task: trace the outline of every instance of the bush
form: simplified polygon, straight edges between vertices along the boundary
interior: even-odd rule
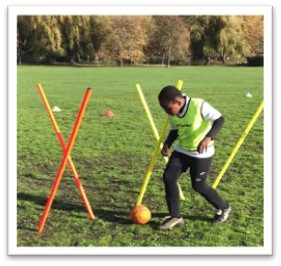
[[[254,55],[256,56],[248,57],[247,56],[247,61],[249,66],[263,66],[263,55]]]

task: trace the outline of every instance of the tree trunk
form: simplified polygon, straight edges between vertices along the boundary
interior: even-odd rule
[[[78,52],[76,58],[77,56],[77,61],[80,62],[81,62],[81,58],[79,53]]]
[[[119,63],[120,63],[120,67],[123,67],[123,58],[120,58]]]
[[[94,63],[97,64],[99,64],[99,60],[98,55],[95,55]]]
[[[226,60],[226,56],[224,54],[222,57],[222,63],[225,64]]]
[[[72,54],[70,58],[70,64],[73,65],[75,64],[75,58]]]
[[[171,51],[171,46],[168,51],[168,55],[166,67],[167,69],[170,65]]]

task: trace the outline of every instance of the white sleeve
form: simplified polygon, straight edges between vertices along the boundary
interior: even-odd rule
[[[201,113],[202,117],[207,120],[214,121],[218,119],[218,118],[222,116],[222,115],[218,110],[213,107],[207,102],[204,101],[202,104]]]

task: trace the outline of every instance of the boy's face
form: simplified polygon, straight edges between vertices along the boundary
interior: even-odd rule
[[[177,97],[174,101],[162,103],[160,103],[161,107],[164,109],[167,114],[171,115],[175,115],[179,113],[181,108],[183,107],[185,101],[183,97]]]

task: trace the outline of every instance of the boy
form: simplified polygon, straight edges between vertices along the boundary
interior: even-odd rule
[[[214,153],[214,139],[224,123],[224,119],[220,112],[201,99],[190,98],[182,93],[174,86],[166,86],[160,92],[158,98],[161,106],[169,116],[171,124],[171,129],[161,151],[163,156],[169,156],[169,149],[175,140],[179,139],[179,144],[172,153],[163,175],[163,179],[165,187],[166,198],[169,214],[164,221],[159,227],[160,230],[171,229],[176,226],[182,225],[184,221],[180,213],[179,196],[177,181],[180,175],[190,169],[190,175],[193,189],[200,194],[212,205],[218,210],[214,218],[214,223],[221,223],[226,221],[231,210],[230,205],[221,198],[218,193],[207,184],[206,180]]]

